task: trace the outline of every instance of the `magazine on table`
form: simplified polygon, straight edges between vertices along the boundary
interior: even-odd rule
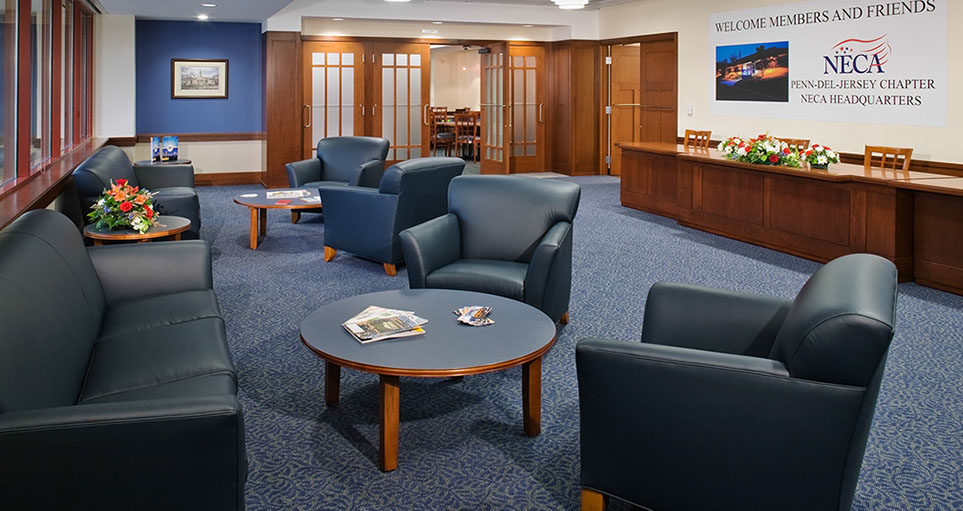
[[[421,335],[426,332],[420,327],[428,321],[417,316],[412,312],[389,309],[376,306],[370,306],[341,325],[361,343],[367,343],[387,339]]]
[[[280,191],[270,191],[266,192],[266,199],[287,199],[307,197],[311,196],[311,192],[308,190],[284,190]]]
[[[485,326],[493,324],[495,322],[487,316],[492,312],[492,307],[482,306],[465,306],[453,311],[453,313],[459,316],[458,319],[459,322],[473,326]]]

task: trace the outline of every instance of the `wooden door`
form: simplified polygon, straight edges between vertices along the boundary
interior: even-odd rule
[[[677,143],[677,41],[673,33],[670,38],[640,42],[641,129],[641,141]]]
[[[325,137],[365,135],[365,95],[364,43],[344,42],[304,42],[303,47],[303,108],[302,112],[303,140],[303,157],[307,159],[315,156],[317,142]]]
[[[510,172],[542,172],[546,170],[546,153],[544,116],[545,88],[545,48],[540,46],[521,46],[509,43],[509,70],[510,80],[508,109],[509,115],[508,124],[511,132],[510,145]]]
[[[509,174],[511,158],[510,159],[509,142],[511,138],[511,128],[508,122],[508,97],[509,85],[508,58],[508,45],[504,43],[490,45],[490,53],[480,55],[481,59],[481,96],[482,128],[480,169],[483,174]]]
[[[610,121],[609,152],[611,159],[609,174],[614,175],[621,175],[621,151],[616,144],[620,142],[635,142],[640,140],[641,134],[640,47],[638,43],[611,46],[609,109],[611,113]]]
[[[387,164],[411,158],[425,157],[430,155],[429,117],[427,111],[430,101],[430,46],[426,43],[376,43],[374,47],[373,133],[391,141]]]

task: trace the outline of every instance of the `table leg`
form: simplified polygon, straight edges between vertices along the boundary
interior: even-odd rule
[[[541,357],[540,357],[522,365],[522,387],[524,431],[529,436],[537,436],[540,432],[541,392]]]
[[[176,241],[181,241],[182,239],[182,234],[180,233],[176,233],[173,238],[175,242]]]
[[[380,447],[381,469],[386,472],[397,469],[397,460],[400,410],[399,401],[400,397],[398,376],[381,375],[379,387],[380,413]]]
[[[250,246],[251,250],[255,250],[258,245],[258,213],[257,208],[250,207]]]
[[[103,241],[98,239],[95,239],[93,242],[94,246],[101,246],[103,245]]]
[[[328,406],[333,406],[339,403],[340,379],[340,366],[329,361],[325,361],[325,401]]]
[[[297,210],[292,210],[291,213],[291,223],[295,225],[299,221],[301,216],[301,212]]]
[[[266,235],[267,213],[267,209],[260,209],[259,212],[259,232],[262,237]]]

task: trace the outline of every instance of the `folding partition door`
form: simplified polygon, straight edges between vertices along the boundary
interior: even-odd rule
[[[638,43],[613,45],[608,47],[610,57],[607,61],[609,73],[608,111],[609,115],[609,135],[610,175],[621,175],[621,150],[615,145],[620,142],[635,142],[641,140],[640,46]]]
[[[430,45],[423,43],[376,43],[374,47],[374,88],[373,99],[374,103],[373,132],[391,142],[388,157],[388,164],[406,159],[429,156],[429,117],[427,113],[430,101]]]
[[[510,161],[509,142],[511,138],[511,128],[508,122],[509,117],[506,113],[508,109],[509,73],[507,68],[508,60],[508,48],[506,43],[491,44],[490,53],[481,54],[481,99],[482,127],[480,169],[484,174],[508,174],[510,170]]]
[[[509,122],[511,134],[511,172],[541,172],[546,170],[545,123],[544,103],[545,99],[545,48],[540,46],[523,46],[509,44],[510,97],[509,110],[510,115]]]
[[[302,114],[303,138],[303,158],[315,157],[317,141],[325,137],[366,135],[365,126],[366,109],[365,104],[364,47],[363,43],[304,42],[303,47],[303,87],[304,101]]]

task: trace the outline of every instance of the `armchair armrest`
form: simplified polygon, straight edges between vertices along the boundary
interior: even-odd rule
[[[306,183],[321,180],[322,168],[321,160],[317,158],[304,160],[285,164],[287,171],[290,187],[295,188],[300,187]]]
[[[444,215],[401,231],[399,235],[408,271],[409,287],[413,289],[426,287],[426,277],[435,270],[456,261],[461,258],[461,235],[458,217],[451,213]]]
[[[335,249],[340,249],[383,262],[392,263],[390,251],[394,235],[395,217],[398,201],[398,195],[381,193],[377,189],[349,186],[326,186],[319,189],[324,213],[325,231],[324,244]]]
[[[16,509],[59,509],[72,507],[98,509],[127,508],[173,509],[178,508],[243,509],[243,488],[247,470],[242,413],[236,396],[224,396],[119,402],[58,407],[0,414],[0,449],[6,466],[15,466],[17,470],[6,470],[0,484],[4,505]]]
[[[768,356],[775,337],[792,303],[786,300],[769,297],[674,283],[657,283],[650,289],[645,306],[642,336],[643,343],[678,346],[704,350],[761,357]]]
[[[153,295],[196,290],[211,289],[213,285],[210,248],[207,242],[202,240],[115,245],[88,247],[87,250],[101,283],[108,305],[127,299]]]
[[[568,222],[563,221],[555,224],[545,234],[536,247],[530,262],[524,285],[526,303],[541,309],[556,322],[568,309],[571,289],[572,225]]]
[[[194,166],[189,164],[167,164],[163,165],[134,165],[133,168],[139,184],[141,188],[154,189],[172,187],[186,187],[193,188],[195,181]]]
[[[641,343],[587,339],[577,343],[576,358],[580,405],[582,486],[656,509],[818,509],[836,509],[842,473],[866,389],[790,378],[780,361]]]
[[[371,160],[360,165],[360,170],[351,181],[348,185],[369,188],[378,188],[385,169],[384,167],[385,163],[383,160]]]

